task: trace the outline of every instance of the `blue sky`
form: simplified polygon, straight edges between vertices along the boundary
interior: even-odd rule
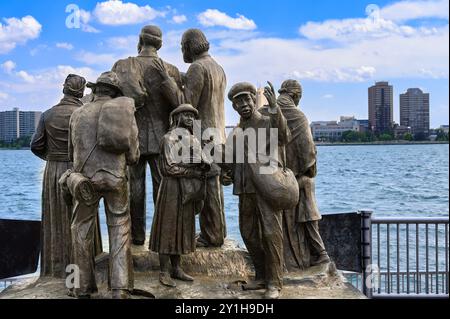
[[[182,60],[179,43],[183,31],[191,27],[198,27],[205,31],[211,43],[211,53],[226,70],[229,86],[238,81],[249,81],[262,86],[268,79],[278,87],[285,78],[297,78],[303,85],[305,95],[300,105],[310,120],[337,120],[340,115],[354,115],[360,118],[367,118],[367,88],[376,81],[389,81],[394,87],[395,120],[399,118],[399,94],[411,87],[419,87],[431,94],[431,126],[436,127],[448,123],[449,109],[449,35],[448,0],[368,1],[347,0],[339,1],[323,0],[309,1],[287,0],[277,2],[247,0],[141,1],[137,0],[57,1],[0,1],[0,110],[16,107],[27,110],[44,110],[56,103],[61,96],[61,85],[67,73],[80,73],[92,81],[102,72],[110,69],[115,60],[136,54],[137,35],[144,24],[157,24],[164,31],[164,45],[160,52],[162,58],[177,65],[183,72],[189,67]],[[80,10],[79,24],[73,29],[65,23],[69,15],[65,8],[70,4],[76,4]],[[226,108],[227,124],[236,124],[237,116],[227,101]]]

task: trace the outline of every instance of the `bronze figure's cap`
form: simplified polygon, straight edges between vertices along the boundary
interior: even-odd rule
[[[238,96],[244,94],[249,94],[256,95],[256,88],[253,84],[246,82],[240,82],[232,86],[228,94],[229,101],[230,100],[231,101]]]
[[[145,43],[154,45],[158,50],[162,47],[162,33],[161,29],[157,26],[153,25],[148,25],[143,27],[139,36],[141,41],[143,40]]]
[[[152,37],[158,40],[162,40],[162,33],[161,29],[157,26],[151,25],[147,25],[149,26],[144,26],[141,31],[141,36],[147,36]]]
[[[68,90],[69,92],[74,93],[78,93],[84,91],[86,85],[86,81],[85,78],[78,75],[73,74],[69,74],[65,80],[64,84],[64,88]]]
[[[119,78],[118,78],[116,73],[111,71],[109,71],[101,74],[96,83],[88,82],[86,86],[92,89],[100,85],[104,85],[110,87],[114,89],[122,95],[123,95],[123,93],[120,87],[120,83]]]
[[[171,112],[170,116],[171,118],[177,114],[184,112],[190,112],[194,113],[197,118],[198,114],[198,110],[193,107],[192,105],[188,104],[182,104],[179,106]]]
[[[283,82],[279,91],[278,91],[280,94],[288,92],[293,92],[300,93],[302,92],[302,88],[300,84],[297,80],[293,80],[291,79]]]

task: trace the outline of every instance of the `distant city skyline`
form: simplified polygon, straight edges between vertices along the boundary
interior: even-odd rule
[[[284,80],[291,78],[299,80],[303,87],[302,109],[311,121],[336,118],[343,114],[353,114],[360,119],[367,113],[367,87],[379,81],[388,81],[394,88],[394,98],[412,88],[418,88],[432,95],[430,111],[431,127],[438,127],[449,115],[449,0],[347,0],[343,2],[328,0],[309,1],[285,0],[281,6],[270,2],[253,0],[241,1],[193,1],[188,4],[173,0],[88,0],[81,1],[65,0],[58,1],[42,0],[32,2],[0,1],[0,112],[16,106],[22,109],[43,111],[56,104],[61,98],[62,84],[67,73],[78,73],[93,82],[102,71],[109,70],[118,59],[136,55],[137,38],[142,25],[155,24],[163,29],[163,45],[159,55],[185,72],[189,66],[183,62],[180,46],[181,36],[184,30],[193,27],[203,29],[211,43],[211,55],[225,68],[228,90],[235,82],[248,81],[259,87],[270,81],[278,88]],[[226,122],[229,126],[238,122],[238,116],[227,99],[226,104]],[[66,9],[69,4],[78,5],[81,19],[74,26]],[[394,99],[393,121],[400,123],[398,99]]]

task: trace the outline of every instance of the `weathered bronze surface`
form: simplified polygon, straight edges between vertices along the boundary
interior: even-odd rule
[[[170,76],[175,81],[175,86],[181,88],[181,75],[176,67],[160,59],[157,52],[162,47],[162,32],[158,26],[145,26],[140,33],[138,48],[138,56],[120,60],[113,66],[112,71],[118,75],[124,95],[134,99],[136,108],[136,119],[139,130],[139,147],[141,156],[138,162],[129,168],[130,176],[130,208],[132,227],[132,239],[134,245],[143,245],[145,241],[146,231],[146,166],[149,165],[151,171],[153,195],[153,201],[155,205],[161,178],[160,172],[158,168],[158,159],[160,152],[160,142],[169,129],[169,113],[181,103],[181,98],[170,93],[161,86],[162,80],[157,69],[154,68],[155,63],[162,63]]]
[[[144,264],[153,270],[159,269],[159,283],[173,291],[186,290],[190,293],[169,293],[154,285],[155,274],[151,273],[143,285],[157,290],[159,296],[190,296],[199,286],[196,281],[189,289],[184,282],[195,281],[188,273],[200,277],[200,285],[211,286],[206,275],[214,276],[230,272],[246,278],[227,284],[232,295],[241,294],[245,297],[279,298],[284,282],[300,286],[306,283],[291,273],[302,271],[304,275],[315,266],[319,267],[311,280],[321,289],[320,278],[328,278],[327,284],[337,288],[342,282],[329,258],[319,230],[320,213],[316,204],[314,179],[317,174],[317,153],[307,118],[298,107],[302,96],[302,88],[297,80],[287,80],[282,84],[278,99],[271,83],[263,91],[269,105],[256,110],[256,86],[246,82],[237,83],[229,90],[228,97],[240,118],[239,123],[227,139],[225,135],[225,113],[224,106],[226,79],[224,70],[209,54],[209,43],[202,31],[190,28],[182,35],[181,45],[184,62],[191,64],[186,74],[180,74],[179,69],[158,57],[158,51],[162,46],[162,31],[156,26],[145,26],[139,35],[138,56],[117,61],[109,72],[103,73],[95,83],[87,83],[93,92],[84,105],[81,101],[86,83],[81,76],[69,75],[64,86],[64,97],[59,104],[44,113],[31,143],[32,152],[46,161],[42,200],[42,242],[41,275],[65,278],[67,264],[73,264],[79,268],[80,286],[69,292],[79,298],[91,298],[107,281],[109,294],[112,298],[129,298],[134,292],[134,271]],[[340,266],[357,270],[357,260],[344,257],[343,251],[349,254],[358,248],[346,243],[342,252],[335,243],[352,239],[358,246],[357,227],[352,227],[352,232],[332,231],[336,224],[343,229],[356,224],[354,217],[329,219],[323,222],[325,243]],[[228,251],[224,246],[226,231],[222,183],[228,185],[233,184],[233,194],[239,197],[239,228],[249,256],[238,249]],[[151,168],[155,209],[148,250],[135,257],[133,267],[132,242],[135,249],[143,249],[146,237],[145,174],[147,163]],[[98,210],[100,199],[104,200],[109,238],[109,257],[103,254],[101,270],[94,260],[101,250]],[[243,138],[243,150],[237,148],[238,133],[253,131],[258,145],[251,145],[248,138]],[[211,138],[196,136],[194,126],[197,119],[201,121],[201,134],[215,128]],[[196,237],[195,214],[200,214],[200,234]],[[215,154],[205,154],[204,145],[214,145]],[[188,154],[180,153],[180,147],[189,140]],[[227,154],[231,149],[231,160],[213,162],[213,158],[230,159]],[[271,173],[263,173],[262,168],[272,168]],[[215,294],[229,294],[216,288]],[[105,275],[96,281],[96,272]],[[277,133],[275,140],[271,137],[274,129]],[[265,290],[256,296],[256,290]],[[195,249],[206,246],[198,253]]]
[[[244,150],[244,163],[234,163],[228,168],[232,171],[234,186],[234,194],[239,196],[239,224],[242,237],[252,259],[255,269],[255,281],[244,287],[249,290],[266,289],[266,298],[278,298],[283,282],[283,246],[282,211],[275,210],[267,200],[261,196],[255,185],[257,176],[249,163],[250,152],[255,151],[248,144],[246,139]],[[286,121],[276,102],[275,95],[272,85],[265,89],[265,95],[270,104],[268,117],[263,115],[256,109],[256,89],[251,83],[236,83],[231,89],[228,96],[232,103],[234,108],[239,114],[241,118],[239,125],[229,137],[227,143],[234,143],[235,131],[249,129],[254,130],[258,140],[258,135],[262,132],[267,135],[265,150],[256,149],[256,153],[270,154],[270,129],[278,128],[278,152],[289,142],[290,134]],[[257,159],[257,168],[262,161],[254,153],[252,157]],[[282,159],[282,155],[278,153],[278,158]]]
[[[58,104],[43,113],[35,133],[32,138],[31,145],[31,150],[34,154],[47,162],[44,174],[42,196],[42,248],[40,269],[43,276],[54,276],[62,278],[66,277],[66,266],[71,263],[71,254],[72,250],[70,226],[72,215],[72,203],[67,204],[63,197],[63,193],[58,182],[62,174],[73,166],[68,154],[68,141],[69,121],[72,113],[82,105],[80,99],[83,95],[85,88],[86,80],[81,76],[70,74],[65,81],[63,90],[64,96]],[[96,223],[95,246],[96,252],[100,253],[102,249],[98,223]]]
[[[171,113],[171,127],[169,131],[164,137],[161,145],[160,168],[163,177],[157,201],[150,240],[150,250],[158,252],[160,257],[160,280],[163,285],[175,288],[176,284],[172,278],[184,281],[193,281],[193,279],[183,271],[180,265],[180,256],[191,253],[195,251],[195,215],[201,201],[204,201],[206,193],[206,174],[212,163],[205,161],[206,157],[202,154],[201,143],[192,134],[194,120],[198,115],[197,109],[187,104],[182,104]],[[195,163],[189,158],[180,162],[174,157],[179,154],[176,151],[186,139],[190,144],[190,154],[198,153],[203,155],[200,163]]]
[[[95,84],[91,84],[94,95],[94,100],[76,110],[70,120],[69,151],[69,157],[73,160],[75,172],[81,174],[90,181],[97,196],[95,203],[87,203],[73,194],[75,198],[73,211],[72,232],[74,262],[80,269],[80,287],[75,290],[75,294],[80,298],[88,297],[97,291],[94,272],[94,259],[93,250],[94,228],[100,198],[104,199],[108,227],[110,260],[109,269],[109,283],[114,297],[124,298],[133,287],[133,274],[131,254],[131,223],[129,209],[129,194],[127,178],[127,165],[134,165],[139,160],[138,130],[133,112],[129,117],[131,124],[127,131],[129,144],[128,151],[120,153],[113,149],[98,145],[98,139],[102,109],[108,103],[117,103],[116,111],[124,116],[128,115],[123,109],[130,105],[134,108],[134,101],[129,98],[116,98],[122,94],[116,74],[112,72],[106,72],[101,75]],[[121,128],[120,123],[107,123],[114,128]],[[127,122],[123,116],[122,121]],[[114,111],[110,106],[109,111]]]
[[[198,110],[202,133],[211,128],[216,129],[218,134],[211,136],[212,142],[217,145],[225,143],[225,117],[224,100],[226,85],[226,76],[222,67],[208,53],[210,45],[202,31],[197,29],[189,29],[183,34],[181,44],[184,61],[191,64],[183,80],[183,90],[179,89],[174,81],[170,78],[170,74],[162,64],[158,64],[161,76],[165,79],[165,88],[170,96],[183,96],[185,102],[190,104]],[[197,240],[198,246],[221,246],[226,236],[226,225],[225,221],[223,189],[220,179],[220,168],[215,163],[207,178],[206,196],[200,216],[200,234]]]
[[[287,121],[291,134],[291,140],[286,147],[286,164],[294,173],[297,179],[300,193],[299,201],[295,208],[283,211],[284,253],[286,267],[290,270],[297,268],[303,269],[311,266],[330,261],[319,232],[318,222],[321,218],[315,198],[315,183],[314,178],[317,173],[316,155],[317,153],[307,118],[298,106],[302,96],[302,89],[297,80],[286,80],[279,91],[278,104]],[[261,108],[261,113],[268,114],[268,107]]]

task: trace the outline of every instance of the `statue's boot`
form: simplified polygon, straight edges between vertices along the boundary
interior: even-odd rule
[[[325,254],[322,254],[314,260],[311,263],[312,266],[315,266],[323,264],[328,263],[331,261],[327,253],[323,253]]]
[[[267,289],[264,294],[264,299],[278,299],[280,296],[280,291],[281,289],[277,287],[269,285]]]
[[[177,287],[176,286],[176,284],[174,280],[173,280],[168,272],[160,272],[159,279],[160,283],[165,286],[173,288]]]
[[[111,294],[112,299],[131,299],[131,295],[129,291],[124,289],[112,289]]]
[[[196,237],[196,247],[198,248],[202,248],[209,247],[209,243],[200,235],[202,234],[198,234]]]
[[[194,281],[194,278],[185,273],[181,268],[175,268],[175,269],[172,273],[172,278],[178,279],[182,281],[190,282]]]
[[[242,285],[243,290],[261,290],[266,288],[265,282],[261,280],[255,280],[248,283]]]

